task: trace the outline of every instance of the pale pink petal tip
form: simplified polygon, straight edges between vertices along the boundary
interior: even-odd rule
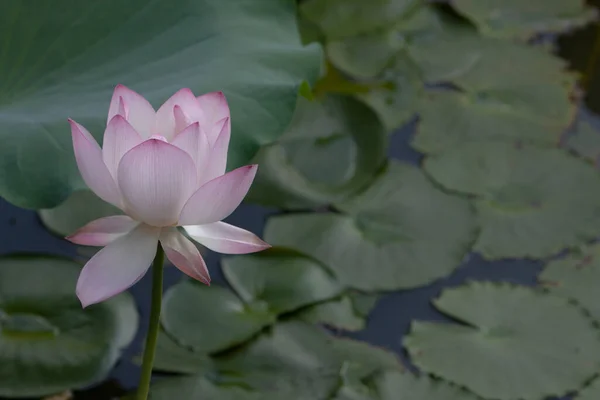
[[[218,222],[210,224],[202,225],[184,226],[185,232],[194,240],[208,248],[216,252],[226,254],[245,254],[259,252],[267,249],[272,246],[265,242],[252,232],[243,229],[223,222]]]

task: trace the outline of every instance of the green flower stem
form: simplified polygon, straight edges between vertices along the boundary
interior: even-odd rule
[[[151,310],[148,333],[147,335],[143,358],[142,371],[137,393],[137,400],[147,400],[149,392],[151,380],[152,370],[159,328],[163,285],[163,273],[164,251],[160,244],[158,244],[157,252],[154,259],[152,267],[153,274]]]

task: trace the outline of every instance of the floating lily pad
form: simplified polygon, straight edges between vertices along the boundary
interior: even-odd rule
[[[558,149],[544,149],[528,147],[517,147],[499,143],[488,142],[484,143],[470,143],[448,151],[438,156],[431,156],[425,161],[424,168],[438,182],[448,189],[475,195],[474,204],[476,208],[481,231],[474,248],[489,259],[529,257],[540,258],[550,256],[567,247],[580,245],[600,234],[600,176],[592,166]]]
[[[589,386],[580,391],[578,395],[574,397],[574,400],[597,400],[600,396],[600,379],[596,377]]]
[[[385,161],[387,138],[384,128],[374,112],[369,107],[350,97],[332,95],[318,101],[300,100],[292,123],[278,144],[269,146],[262,149],[255,161],[261,166],[259,174],[246,200],[264,205],[293,209],[304,209],[341,200],[368,185]]]
[[[108,216],[124,214],[123,212],[114,206],[103,201],[92,192],[88,190],[82,190],[71,193],[67,200],[55,208],[39,210],[39,215],[43,224],[52,232],[60,236],[64,237],[74,233],[78,229],[82,227],[93,220]]]
[[[153,370],[164,372],[187,374],[207,374],[214,373],[215,369],[214,363],[211,357],[204,353],[194,351],[193,349],[182,346],[173,339],[161,328],[157,342],[153,366]],[[142,354],[135,361],[141,366]]]
[[[565,143],[566,147],[585,159],[590,161],[595,164],[598,163],[600,156],[600,131],[592,126],[589,122],[580,120],[576,129],[573,133],[568,136]]]
[[[417,110],[418,100],[421,96],[423,91],[423,84],[418,68],[410,58],[404,53],[399,53],[389,66],[377,78],[378,81],[383,83],[378,88],[374,88],[365,93],[357,94],[357,97],[373,108],[382,120],[388,131],[392,131],[400,127],[408,122],[414,117]]]
[[[598,287],[600,280],[600,244],[596,244],[582,248],[573,252],[564,258],[549,262],[539,277],[540,282],[552,292],[575,300],[588,311],[595,320],[600,321],[600,294]]]
[[[533,144],[543,146],[557,146],[565,126],[521,111],[519,99],[507,97],[503,99],[493,94],[481,96],[450,91],[435,91],[427,94],[422,100],[419,107],[421,121],[416,135],[410,145],[422,153],[431,154],[439,153],[454,147],[461,146],[471,141],[486,140],[505,141],[511,143]]]
[[[211,287],[192,281],[186,280],[170,288],[165,294],[161,319],[165,331],[178,343],[202,353],[211,353],[220,351],[241,343],[249,339],[265,327],[273,323],[275,319],[274,315],[268,311],[268,306],[263,302],[245,304],[232,292],[226,288],[213,285]]]
[[[201,375],[187,377],[163,378],[152,385],[149,398],[151,400],[195,400],[199,399],[206,400],[280,400],[280,398],[263,393],[248,390],[239,387],[225,386],[220,386],[210,381]]]
[[[505,38],[511,38],[528,39],[537,33],[548,32],[560,32],[584,25],[592,20],[596,15],[593,9],[585,4],[585,0],[554,0],[550,1],[542,0],[529,1],[513,0],[456,0],[452,3],[458,11],[476,23],[480,30],[487,35]]]
[[[329,271],[317,261],[309,257],[295,252],[278,249],[272,249],[265,252],[250,255],[225,258],[222,262],[223,271],[229,283],[241,298],[247,303],[265,302],[273,313],[278,314],[292,311],[305,306],[332,298],[340,294],[342,288]]]
[[[81,267],[71,260],[54,257],[30,256],[0,257],[0,366],[0,397],[36,397],[89,386],[104,379],[118,359],[123,349],[132,341],[138,326],[138,315],[132,298],[125,294],[83,310],[75,294],[75,286]]]
[[[156,107],[182,87],[190,87],[196,94],[222,90],[226,95],[231,109],[233,130],[228,157],[229,168],[247,163],[262,145],[276,141],[291,120],[299,88],[303,81],[314,82],[319,74],[321,51],[318,45],[302,46],[296,23],[296,0],[273,1],[163,0],[101,1],[91,6],[86,2],[73,2],[69,0],[42,0],[34,7],[19,1],[2,1],[0,7],[4,37],[1,58],[0,85],[3,89],[0,98],[1,161],[0,196],[19,206],[34,208],[49,208],[57,205],[73,191],[84,187],[74,159],[67,117],[73,117],[100,139],[105,126],[108,107],[114,85],[122,83],[141,93]]]
[[[300,10],[306,17],[319,26],[328,39],[333,39],[353,36],[393,24],[420,5],[419,0],[376,0],[369,2],[361,0],[308,0],[301,3]]]
[[[373,378],[373,384],[376,388],[380,400],[398,400],[396,399],[408,400],[478,400],[478,397],[464,390],[440,381],[434,380],[426,376],[416,377],[409,373],[404,373],[397,371],[386,371]]]
[[[446,194],[435,187],[420,170],[414,167],[397,163],[392,163],[369,189],[352,200],[337,206],[350,214],[323,213],[315,214],[308,213],[273,217],[267,223],[265,238],[269,243],[292,248],[313,256],[331,268],[341,283],[348,287],[366,291],[391,290],[421,286],[446,275],[458,266],[468,251],[474,235],[474,221],[468,202],[464,199]]]
[[[411,333],[405,338],[404,343],[415,365],[425,371],[465,387],[484,398],[497,399],[540,399],[549,396],[560,396],[577,389],[597,373],[600,363],[600,341],[597,330],[581,309],[573,305],[566,299],[523,287],[517,287],[506,284],[472,283],[464,287],[446,290],[433,302],[437,309],[462,324],[422,322],[413,323]]]
[[[297,318],[310,323],[321,324],[331,328],[340,329],[350,331],[356,331],[364,329],[366,325],[365,317],[357,313],[353,306],[352,300],[347,295],[340,298],[311,306],[306,309],[299,312]]]
[[[283,398],[303,400],[326,399],[335,389],[338,383],[341,363],[336,351],[331,347],[331,338],[322,330],[314,326],[295,321],[275,325],[270,332],[265,333],[244,347],[232,353],[219,357],[216,361],[221,374],[221,379],[224,383],[238,385],[265,393],[277,393]]]

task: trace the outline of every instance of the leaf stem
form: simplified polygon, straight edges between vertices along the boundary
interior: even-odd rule
[[[152,370],[159,328],[162,297],[163,285],[163,273],[164,251],[159,242],[152,267],[152,288],[151,309],[149,325],[144,351],[142,367],[142,372],[137,393],[137,400],[147,400],[149,392],[151,380]]]

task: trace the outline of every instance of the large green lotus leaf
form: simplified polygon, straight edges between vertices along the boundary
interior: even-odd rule
[[[390,133],[410,121],[414,116],[417,110],[418,103],[423,91],[423,84],[421,80],[420,72],[412,60],[403,52],[397,55],[388,68],[385,69],[377,78],[378,82],[383,83],[365,93],[358,93],[357,97],[373,108],[377,113]]]
[[[565,127],[561,124],[538,116],[522,112],[520,106],[522,101],[515,97],[511,97],[510,92],[486,95],[482,97],[475,94],[467,94],[451,91],[437,91],[427,93],[419,104],[420,124],[417,132],[410,145],[421,152],[428,154],[440,153],[452,147],[461,146],[470,141],[482,140],[500,140],[513,143],[533,144],[543,146],[556,146]]]
[[[555,254],[566,247],[577,246],[600,235],[600,176],[591,165],[558,149],[544,149],[528,147],[519,147],[493,142],[480,143],[472,142],[439,155],[427,157],[423,167],[430,175],[447,189],[477,195],[474,201],[481,231],[474,248],[489,259],[529,257],[542,258]]]
[[[424,375],[420,377],[416,377],[409,373],[405,373],[397,371],[386,371],[374,377],[373,384],[376,388],[380,400],[447,400],[478,400],[478,397],[466,391],[443,382],[434,380]]]
[[[445,290],[440,297],[433,302],[437,309],[463,324],[423,322],[413,322],[411,333],[405,338],[404,343],[415,365],[425,371],[465,387],[487,399],[517,400],[540,399],[555,395],[560,396],[580,387],[597,372],[600,365],[600,342],[597,330],[581,309],[575,306],[565,299],[528,288],[512,286],[508,284],[478,283],[474,282],[466,286]]]
[[[331,268],[344,286],[366,291],[391,290],[421,286],[446,275],[459,265],[469,248],[474,234],[474,222],[468,202],[464,199],[446,194],[435,187],[418,168],[393,162],[369,189],[353,200],[337,206],[349,215],[331,213],[283,215],[271,218],[267,223],[265,237],[269,243],[292,248],[313,256]]]
[[[307,256],[295,252],[278,249],[272,249],[257,254],[225,258],[222,262],[222,268],[228,282],[244,302],[249,303],[265,302],[272,313],[279,314],[289,312],[308,305],[330,299],[340,294],[342,288],[329,271],[317,261]]]
[[[568,136],[565,141],[565,147],[574,152],[578,155],[590,161],[595,164],[600,160],[600,132],[587,121],[579,120],[577,125],[576,130]]]
[[[295,317],[304,321],[316,324],[321,324],[334,329],[340,329],[350,331],[356,331],[364,329],[366,325],[366,317],[357,313],[349,296],[342,296],[342,297],[322,303],[314,305],[300,311]]]
[[[593,9],[587,6],[583,0],[537,0],[533,1],[511,0],[457,0],[452,3],[459,12],[472,20],[484,34],[497,37],[508,38],[528,39],[537,33],[546,32],[559,32],[583,25],[587,23],[594,18],[596,14]]]
[[[387,26],[392,25],[402,18],[410,15],[417,8],[421,6],[420,1],[416,0],[375,0],[367,2],[363,0],[308,0],[301,3],[300,11],[310,20],[319,26],[327,38],[330,40],[353,36]]]
[[[573,252],[564,258],[555,260],[548,263],[543,271],[538,277],[539,281],[553,293],[561,295],[575,300],[586,309],[595,320],[600,321],[600,294],[598,290],[598,284],[600,281],[600,245],[596,244],[587,247],[583,247],[578,250]]]
[[[246,200],[264,205],[293,209],[304,209],[326,204],[344,199],[369,184],[385,162],[387,138],[385,130],[377,116],[369,107],[350,97],[330,95],[321,100],[310,101],[302,98],[299,102],[292,123],[278,144],[271,145],[262,149],[255,160],[260,166],[259,173]]]
[[[104,379],[119,358],[122,350],[130,344],[137,330],[139,318],[132,298],[125,294],[83,310],[75,294],[76,282],[81,269],[79,264],[64,258],[37,256],[14,256],[0,258],[0,396],[15,397],[35,397],[88,386]]]
[[[149,397],[150,400],[196,400],[200,399],[205,400],[282,400],[275,395],[248,390],[240,387],[224,386],[220,386],[210,381],[205,377],[200,375],[185,377],[163,378],[152,385]],[[290,400],[296,400],[288,398]]]
[[[112,215],[119,215],[123,213],[122,211],[110,204],[103,201],[92,192],[88,190],[79,190],[74,192],[62,203],[58,207],[40,210],[38,213],[42,222],[47,229],[56,234],[63,237],[72,234],[77,230],[93,220]]]
[[[226,288],[213,285],[209,287],[187,279],[170,288],[165,294],[161,318],[162,325],[167,333],[180,344],[201,353],[214,353],[244,342],[256,334],[265,327],[273,323],[275,319],[274,315],[268,311],[267,305],[262,302],[247,304],[243,303],[235,294]]]
[[[0,5],[0,24],[4,29],[3,51],[0,56],[0,132],[3,144],[0,151],[0,194],[11,202],[23,207],[44,208],[56,206],[72,191],[84,187],[73,158],[67,116],[83,124],[98,138],[102,136],[112,90],[116,84],[122,83],[141,93],[156,107],[181,87],[189,87],[197,94],[222,90],[228,98],[232,115],[233,133],[229,156],[229,167],[238,166],[249,161],[261,145],[272,142],[282,133],[291,119],[300,85],[304,80],[315,81],[320,69],[320,51],[318,46],[302,47],[295,20],[296,1],[244,0],[166,0],[100,1],[93,4],[68,0],[41,0],[34,7],[17,0],[7,0]]]
[[[338,386],[339,372],[342,364],[338,354],[331,345],[332,338],[324,331],[314,326],[295,321],[276,324],[272,329],[243,347],[215,359],[221,375],[221,381],[228,384],[240,385],[266,393],[279,393],[279,399],[287,398],[297,400],[324,400],[329,398],[329,394]]]
[[[596,378],[591,384],[579,392],[579,395],[575,396],[574,400],[597,400],[600,396],[600,378]]]
[[[205,354],[179,344],[162,329],[160,329],[157,342],[153,366],[153,370],[164,372],[187,374],[209,374],[215,372],[215,368],[212,358]],[[135,359],[137,364],[141,365],[142,355]]]

